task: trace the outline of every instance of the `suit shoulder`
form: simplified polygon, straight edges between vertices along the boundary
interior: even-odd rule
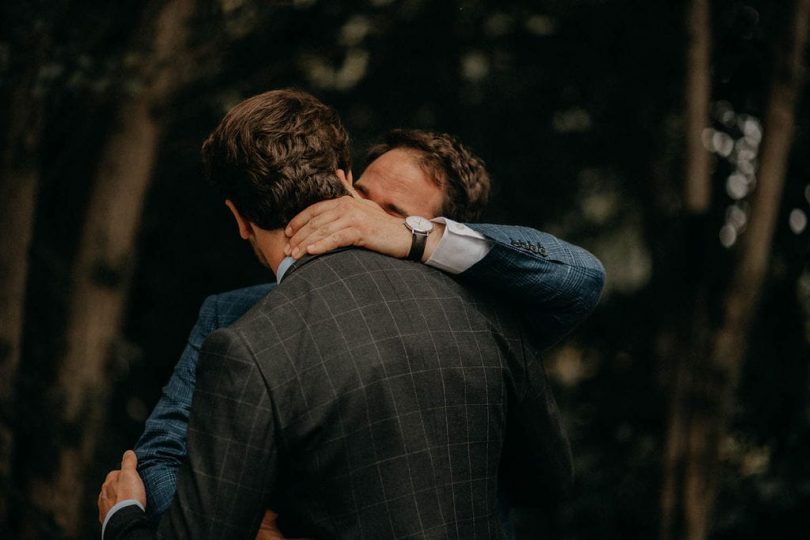
[[[260,284],[219,293],[208,296],[203,302],[203,306],[215,306],[220,309],[236,304],[240,305],[249,302],[255,303],[266,295],[276,287],[276,282],[270,282],[268,283]]]
[[[215,329],[207,338],[204,345],[206,352],[218,354],[226,354],[235,348],[239,348],[243,346],[239,330],[234,326]]]
[[[208,296],[204,301],[201,307],[199,316],[200,320],[208,320],[214,328],[228,326],[238,319],[276,287],[276,283],[261,284],[229,291]]]
[[[344,280],[352,276],[373,273],[378,273],[383,271],[390,272],[424,271],[431,272],[436,269],[420,263],[397,258],[360,248],[352,248],[338,251],[314,258],[311,263],[303,268],[300,273],[305,273],[304,269],[308,266],[311,272],[321,275],[330,276],[335,280]]]

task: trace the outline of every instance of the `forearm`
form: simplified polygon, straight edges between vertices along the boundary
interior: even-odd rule
[[[434,220],[437,228],[429,237],[423,262],[449,273],[457,274],[460,280],[474,287],[490,291],[515,304],[532,330],[534,343],[542,349],[549,347],[569,333],[592,312],[598,301],[603,287],[604,270],[599,260],[586,250],[557,238],[550,234],[520,226],[473,224],[465,225],[441,218]]]
[[[433,220],[435,229],[429,234],[421,260],[425,263],[460,277],[465,283],[491,291],[516,304],[537,334],[536,343],[546,348],[567,334],[593,310],[601,293],[604,279],[604,270],[600,262],[585,250],[560,240],[549,234],[524,227],[475,224],[464,225],[439,218]],[[401,217],[387,215],[372,203],[347,197],[313,204],[292,219],[284,232],[290,241],[285,251],[297,259],[306,253],[321,254],[341,247],[353,245],[394,257],[405,258],[409,253],[414,238]]]
[[[135,451],[138,457],[138,471],[145,484],[147,496],[147,511],[150,519],[157,520],[169,507],[175,492],[177,470],[186,459],[187,451],[187,431],[195,382],[195,373],[199,351],[194,338],[196,326],[190,341],[183,353],[170,379],[163,389],[161,397],[145,424],[145,430],[135,446]]]
[[[209,331],[207,325],[198,321],[193,328],[186,346],[168,382],[163,388],[161,397],[146,422],[144,431],[134,449],[137,456],[137,471],[142,481],[145,492],[146,509],[140,504],[111,510],[103,522],[102,539],[133,538],[151,538],[154,534],[153,527],[167,511],[175,495],[177,472],[187,455],[187,431],[192,397],[196,380],[196,368],[200,345]],[[205,312],[205,302],[201,314]]]
[[[179,468],[176,494],[168,511],[162,515],[156,530],[138,506],[125,506],[110,512],[105,520],[104,539],[179,538],[253,538],[259,527],[269,492],[275,479],[275,460],[277,449],[273,436],[272,416],[257,422],[256,411],[270,411],[269,395],[251,355],[235,334],[223,331],[214,334],[201,352],[198,373],[194,386],[194,405],[188,424],[188,457]]]
[[[480,286],[501,294],[524,311],[525,319],[535,331],[537,344],[541,349],[550,346],[566,335],[592,312],[600,297],[604,281],[604,269],[599,260],[586,250],[559,239],[550,234],[525,227],[473,224],[469,227],[483,234],[494,243],[492,248],[484,258],[458,277],[473,286]]]
[[[176,489],[177,472],[187,455],[187,432],[190,419],[192,398],[195,389],[197,365],[202,345],[208,336],[214,329],[233,323],[275,287],[273,283],[252,286],[208,297],[202,304],[197,321],[190,334],[188,343],[168,383],[163,389],[162,396],[146,423],[145,430],[135,448],[139,461],[139,472],[142,476],[147,490],[147,511],[151,519],[155,520],[169,508]]]

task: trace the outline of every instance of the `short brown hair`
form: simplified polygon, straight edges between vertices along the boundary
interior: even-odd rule
[[[479,219],[488,200],[491,186],[491,180],[483,161],[451,135],[413,129],[393,129],[385,135],[382,142],[373,146],[369,151],[367,157],[367,165],[388,151],[399,148],[415,150],[419,154],[418,163],[430,177],[444,192],[444,201],[441,211],[443,216],[460,222],[471,222]]]
[[[218,187],[225,198],[231,200],[243,216],[265,230],[281,229],[299,212],[315,202],[348,194],[335,173],[337,169],[350,170],[350,157],[348,135],[336,111],[305,92],[291,89],[271,91],[246,99],[231,109],[203,144],[202,155],[208,178]]]

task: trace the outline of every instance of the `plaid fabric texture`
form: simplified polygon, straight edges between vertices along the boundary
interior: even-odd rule
[[[169,508],[176,489],[176,473],[187,454],[187,430],[200,350],[205,340],[212,331],[232,324],[275,287],[275,282],[231,291],[224,294],[209,296],[202,304],[197,322],[191,332],[186,346],[170,379],[162,391],[162,395],[146,422],[144,432],[135,445],[135,450],[138,457],[138,471],[144,482],[148,499],[147,513],[154,522]]]
[[[590,313],[598,300],[604,280],[604,271],[599,261],[588,252],[545,233],[524,227],[480,224],[467,224],[495,243],[487,258],[456,277],[463,283],[488,291],[514,303],[528,327],[534,345],[542,349],[559,340]],[[168,509],[175,492],[177,470],[186,457],[186,436],[200,348],[210,333],[233,323],[265,296],[276,285],[271,283],[232,291],[208,297],[203,304],[187,345],[160,399],[146,423],[145,430],[135,448],[139,461],[139,472],[144,480],[149,501],[147,511],[151,519],[156,520]]]
[[[586,250],[549,234],[526,227],[483,224],[466,224],[495,243],[486,257],[459,276],[463,283],[492,290],[497,290],[515,303],[522,312],[527,323],[535,346],[543,350],[555,344],[567,335],[593,311],[597,304],[604,286],[605,272],[600,261]]]
[[[323,538],[502,538],[496,507],[496,485],[507,429],[519,439],[520,478],[512,482],[519,500],[528,501],[571,480],[571,454],[541,366],[510,306],[469,291],[444,274],[420,264],[397,260],[360,250],[350,250],[300,262],[279,287],[230,328],[214,332],[202,349],[189,430],[189,460],[179,474],[177,496],[159,531],[162,537],[252,538],[267,505],[281,512],[285,533]]]

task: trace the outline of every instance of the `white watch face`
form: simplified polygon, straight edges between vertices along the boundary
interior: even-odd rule
[[[405,220],[406,225],[414,232],[426,234],[433,230],[433,223],[425,218],[418,216],[408,216]]]

